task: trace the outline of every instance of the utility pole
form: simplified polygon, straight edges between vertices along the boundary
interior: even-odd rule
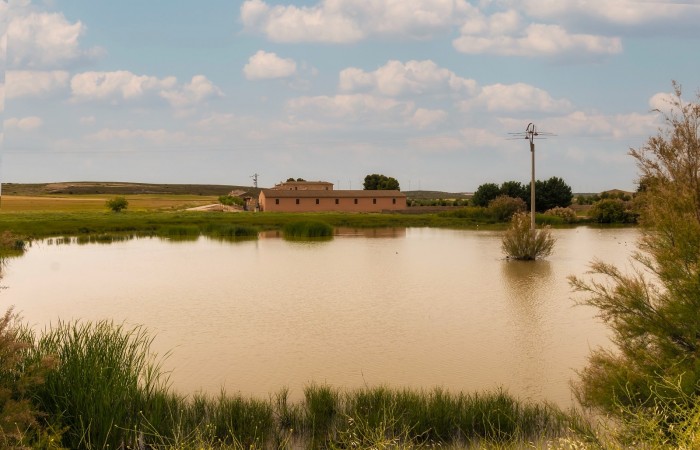
[[[531,203],[530,214],[531,218],[530,225],[531,230],[535,230],[535,144],[533,140],[545,138],[542,136],[556,136],[552,133],[538,131],[534,123],[529,123],[526,128],[525,132],[509,133],[512,137],[509,139],[528,139],[531,153],[531,191],[530,195]]]
[[[258,174],[256,173],[251,176],[252,180],[253,179],[255,189],[256,188],[258,188]]]

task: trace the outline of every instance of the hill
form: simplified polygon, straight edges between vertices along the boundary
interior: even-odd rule
[[[248,186],[224,185],[180,184],[160,184],[117,182],[58,182],[54,183],[3,183],[1,192],[6,195],[32,196],[55,195],[75,195],[98,194],[120,195],[139,194],[160,194],[217,196],[227,194],[233,190],[252,191],[256,189]]]

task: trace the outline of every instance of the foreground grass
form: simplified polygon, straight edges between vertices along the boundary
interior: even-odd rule
[[[381,386],[345,391],[326,385],[309,385],[304,390],[303,401],[291,402],[286,388],[264,400],[223,392],[215,396],[200,394],[184,396],[169,390],[166,374],[161,371],[157,357],[150,352],[151,337],[141,328],[129,329],[105,320],[97,323],[59,322],[36,338],[27,330],[17,334],[5,326],[7,340],[0,339],[0,351],[12,354],[19,364],[11,366],[13,377],[0,377],[0,390],[15,391],[25,402],[31,399],[35,406],[32,421],[16,433],[5,434],[0,427],[0,445],[12,444],[20,447],[90,449],[115,448],[211,449],[250,448],[417,448],[440,446],[515,446],[533,441],[548,442],[571,436],[571,430],[586,430],[585,424],[577,417],[550,405],[524,402],[501,391],[468,394],[450,392],[438,388],[430,390],[393,389]],[[53,360],[39,380],[35,375],[23,372],[35,361]],[[0,424],[5,422],[7,412],[0,397]],[[28,388],[16,389],[16,382],[26,386],[26,379],[33,379]],[[22,336],[22,347],[16,347],[17,336]],[[586,431],[578,436],[593,435]]]

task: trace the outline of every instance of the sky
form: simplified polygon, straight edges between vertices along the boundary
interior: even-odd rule
[[[531,162],[528,141],[508,139],[532,123],[540,131],[554,134],[536,142],[536,178],[562,177],[576,192],[598,192],[612,188],[634,190],[638,172],[628,149],[641,147],[664,124],[655,109],[665,109],[674,79],[683,86],[685,100],[694,100],[700,86],[700,0],[229,0],[0,0],[0,105],[4,127],[0,165],[0,182],[111,181],[251,185],[255,173],[260,187],[269,187],[290,177],[333,182],[336,189],[361,189],[366,174],[378,173],[397,178],[403,190],[473,191],[483,182],[530,181]]]

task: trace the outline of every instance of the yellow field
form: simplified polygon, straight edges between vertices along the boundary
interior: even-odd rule
[[[2,195],[0,202],[0,211],[7,212],[36,211],[89,211],[108,210],[104,202],[116,196],[112,195],[80,195],[58,196],[24,196]],[[218,198],[214,196],[172,195],[165,194],[161,195],[138,194],[134,195],[124,195],[129,202],[128,210],[177,210],[210,204],[218,203]]]

